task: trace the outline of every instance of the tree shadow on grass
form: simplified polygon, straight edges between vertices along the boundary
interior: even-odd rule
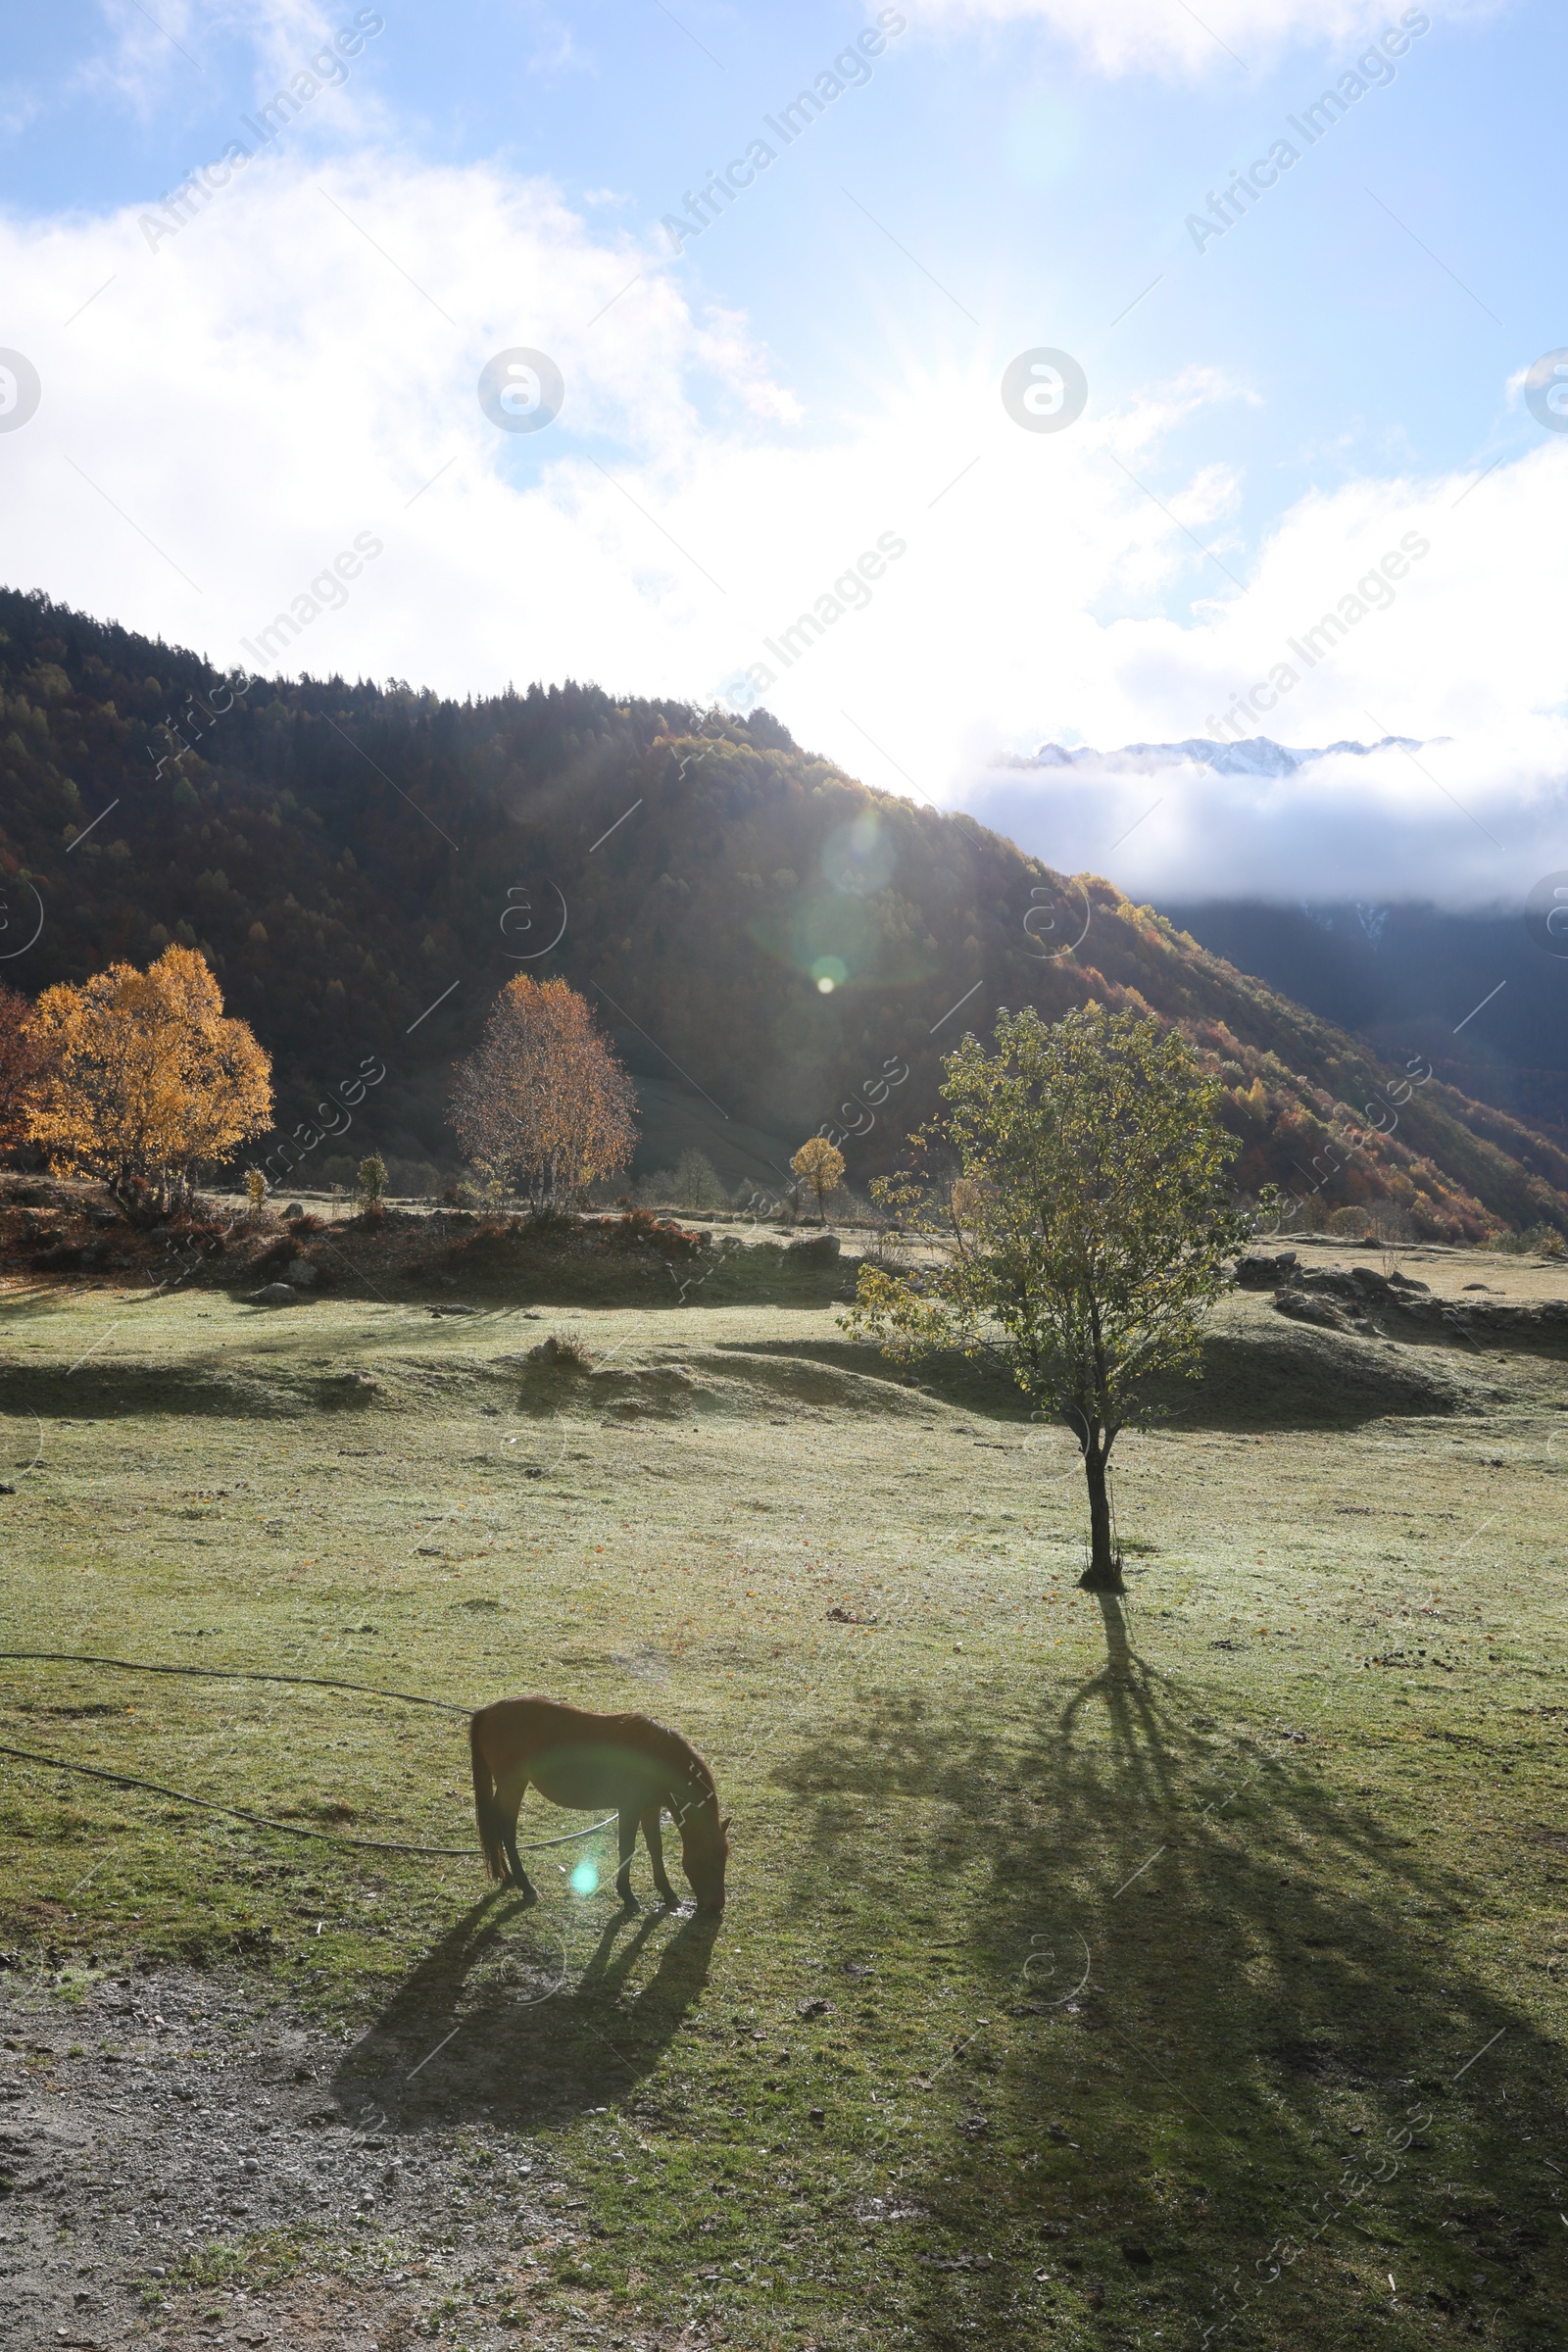
[[[613,1911],[585,1966],[573,1965],[565,1941],[577,1924],[499,1889],[468,1907],[408,1976],[374,2023],[344,2059],[333,2085],[354,2121],[381,2118],[403,2129],[442,2127],[480,2116],[521,2132],[564,2122],[594,2106],[623,2103],[653,2070],[704,1987],[721,1919],[711,1914]]]
[[[973,2036],[890,2096],[903,2125],[866,2127],[862,2190],[917,2218],[878,2229],[906,2287],[899,2317],[921,2346],[1034,2346],[1058,2328],[1103,2341],[1282,2346],[1374,2342],[1396,2348],[1476,2341],[1556,2348],[1568,2296],[1568,2231],[1552,2205],[1568,2188],[1557,2127],[1565,2085],[1563,2054],[1527,2014],[1454,1955],[1453,1937],[1489,1902],[1484,1877],[1424,1849],[1401,1824],[1400,1783],[1421,1768],[1404,1730],[1364,1736],[1358,1752],[1293,1730],[1228,1733],[1199,1697],[1138,1658],[1116,1601],[1103,1599],[1108,1654],[1102,1670],[1023,1725],[944,1718],[902,1694],[876,1702],[799,1748],[782,1776],[817,1812],[801,1899],[815,1900],[855,1869],[846,1793],[885,1806],[936,1804],[924,1869],[950,1891],[948,1927],[964,1918],[974,2015],[943,2011],[940,2030]]]

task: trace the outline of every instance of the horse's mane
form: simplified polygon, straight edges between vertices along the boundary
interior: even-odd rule
[[[716,1788],[711,1771],[704,1758],[680,1734],[649,1717],[629,1712],[617,1719],[634,1731],[634,1741],[669,1765],[676,1780],[684,1782],[692,1788],[697,1808],[712,1803],[714,1826],[717,1822]]]

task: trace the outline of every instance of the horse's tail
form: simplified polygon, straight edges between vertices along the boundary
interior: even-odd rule
[[[470,1750],[477,1829],[488,1875],[492,1880],[505,1881],[507,1875],[502,1844],[502,1824],[494,1796],[494,1787],[490,1769],[483,1752],[479,1714],[470,1717]]]

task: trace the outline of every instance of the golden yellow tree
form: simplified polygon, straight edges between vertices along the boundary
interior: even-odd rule
[[[570,1206],[588,1185],[628,1165],[636,1144],[635,1095],[629,1077],[595,1025],[587,1001],[559,978],[542,982],[524,975],[514,978],[494,1002],[478,1051],[458,1066],[450,1116],[466,1153],[474,1164],[538,1206]]]
[[[7,1152],[27,1139],[29,1115],[37,1095],[43,1064],[43,1053],[30,1002],[17,991],[0,983],[0,1152]]]
[[[826,1202],[843,1180],[846,1164],[843,1153],[823,1136],[809,1137],[791,1159],[791,1167],[815,1196],[821,1223],[826,1222]]]
[[[149,1186],[163,1210],[188,1195],[198,1171],[221,1160],[247,1138],[266,1132],[273,1117],[270,1060],[245,1022],[225,1015],[218,983],[200,954],[172,945],[145,973],[122,962],[78,985],[64,984],[45,991],[34,1009],[33,1028],[45,1057],[45,1073],[28,1115],[28,1133],[56,1168],[99,1175],[124,1200]]]

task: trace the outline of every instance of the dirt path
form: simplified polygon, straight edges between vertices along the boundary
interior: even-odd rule
[[[440,2124],[441,2088],[432,2083],[425,2112],[393,2131],[372,2105],[353,2115],[332,2091],[352,2045],[262,2006],[233,1984],[186,1973],[98,1981],[68,2004],[39,1985],[0,1977],[0,2345],[21,2352],[58,2345],[112,2351],[139,2339],[171,2346],[352,2347],[352,2352],[393,2352],[433,2335],[478,2350],[520,2341],[605,2342],[602,2326],[529,2313],[550,2259],[579,2243],[578,2200],[533,2144],[466,2111],[461,2129]],[[608,2341],[642,2348],[656,2339],[633,2325]]]

